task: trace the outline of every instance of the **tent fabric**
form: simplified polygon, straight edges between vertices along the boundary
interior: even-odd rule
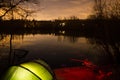
[[[28,69],[29,70],[30,70],[37,75],[43,80],[47,80],[50,79],[51,80],[52,78],[52,76],[47,69],[43,66],[34,62],[29,62],[26,64],[22,64],[20,65]]]
[[[40,59],[38,60],[34,60],[34,62],[44,66],[54,77],[55,74],[53,72],[53,71],[48,64],[44,61]]]
[[[13,66],[10,68],[9,69],[5,75],[2,80],[54,80],[54,76],[52,71],[47,63],[42,60],[36,60],[38,61],[33,61],[25,63],[23,63],[17,66]]]
[[[40,80],[40,79],[30,72],[23,68],[16,66],[12,66],[14,67],[11,67],[8,71],[6,75],[3,79],[4,80]]]

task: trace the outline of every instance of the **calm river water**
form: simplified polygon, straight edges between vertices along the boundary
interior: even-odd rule
[[[82,64],[83,63],[79,60],[83,61],[86,60],[90,62],[95,65],[100,66],[107,66],[109,69],[109,71],[107,71],[112,73],[112,78],[109,80],[112,80],[115,75],[116,79],[113,79],[116,80],[120,79],[118,76],[118,73],[120,73],[115,71],[120,71],[120,70],[118,67],[118,57],[116,56],[119,52],[120,51],[120,47],[118,44],[118,42],[113,42],[111,45],[110,42],[105,42],[104,39],[94,38],[94,37],[76,36],[67,36],[63,35],[47,34],[33,34],[15,35],[5,34],[1,34],[0,39],[0,66],[1,66],[0,70],[1,72],[5,70],[7,66],[11,65],[15,65],[23,62],[38,59],[42,59],[46,61],[51,67],[53,69],[55,69],[63,67],[68,67],[81,66]]]

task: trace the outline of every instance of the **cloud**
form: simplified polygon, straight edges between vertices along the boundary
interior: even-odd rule
[[[61,17],[77,16],[80,18],[83,18],[81,19],[85,18],[91,13],[92,9],[93,2],[92,1],[94,0],[44,0],[42,4],[44,7],[45,8],[41,11],[37,13],[37,17],[38,15],[40,20],[42,18],[46,19],[50,19],[51,17],[51,19]]]

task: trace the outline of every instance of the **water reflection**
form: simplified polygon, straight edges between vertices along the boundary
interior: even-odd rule
[[[58,36],[58,42],[70,41],[68,42],[72,43],[76,43],[78,41],[78,37],[70,36]]]
[[[61,50],[67,50],[69,49],[75,53],[79,53],[79,51],[79,50],[86,50],[83,52],[84,51],[80,51],[80,52],[87,53],[85,52],[91,53],[95,53],[97,56],[97,54],[102,56],[102,55],[107,57],[107,59],[109,58],[108,62],[112,62],[112,61],[116,62],[119,61],[120,53],[120,44],[119,40],[115,40],[115,39],[110,41],[110,39],[102,38],[98,39],[100,38],[93,37],[95,38],[87,37],[88,38],[82,37],[70,36],[58,35],[54,36],[56,35],[43,35],[39,34],[35,35],[9,35],[1,34],[0,38],[1,40],[0,39],[1,49],[1,55],[6,55],[8,52],[9,50],[9,54],[11,54],[11,50],[14,49],[18,49],[20,48],[25,49],[29,51],[29,50],[32,51],[30,50],[34,51],[37,50],[38,52],[42,51],[40,52],[44,51],[42,49],[46,48],[49,50],[47,51],[52,51],[52,53],[61,53],[57,51],[59,50],[59,49],[63,47],[65,48]],[[4,51],[8,51],[5,54]],[[98,50],[100,52],[95,52]],[[54,49],[54,52],[51,50]],[[90,49],[94,49],[95,50],[90,50]],[[35,47],[37,48],[32,48]],[[37,52],[33,52],[36,53],[37,53]],[[52,47],[49,47],[50,46]],[[3,49],[4,47],[4,50]]]
[[[10,64],[14,65],[22,63],[22,62],[40,58],[46,60],[55,71],[57,77],[62,76],[65,78],[69,73],[69,76],[74,74],[74,76],[78,74],[78,75],[80,79],[86,79],[86,76],[84,75],[89,75],[90,78],[91,76],[91,80],[114,80],[112,79],[119,80],[120,78],[117,76],[120,72],[119,66],[120,52],[120,40],[113,37],[108,38],[104,37],[92,36],[93,37],[86,35],[88,36],[83,35],[79,36],[72,35],[74,36],[69,36],[62,33],[61,35],[56,34],[52,35],[54,34],[1,34],[0,37],[0,53],[1,51],[0,57],[0,61],[3,63],[0,63],[1,68],[0,70],[1,72],[5,70],[7,68],[3,67],[6,66],[6,67]],[[72,79],[73,77],[70,77],[67,79],[64,80],[70,80],[70,78]],[[66,72],[65,76],[64,74],[62,75],[63,72]],[[82,73],[85,73],[83,76]],[[79,75],[80,73],[82,76]],[[107,79],[102,79],[105,78]]]
[[[114,63],[119,63],[120,59],[120,41],[117,39],[112,40],[110,39],[105,39],[107,38],[103,39],[105,38],[101,39],[93,38],[89,38],[88,40],[92,45],[96,45],[94,46],[102,50],[104,52],[100,54],[104,55],[102,56],[107,56],[108,59],[109,57],[109,61],[107,62]]]

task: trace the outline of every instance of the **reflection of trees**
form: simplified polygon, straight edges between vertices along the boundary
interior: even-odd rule
[[[0,34],[0,42],[7,36],[3,34],[2,34]]]
[[[58,36],[58,41],[61,42],[68,41],[72,43],[76,43],[78,41],[78,37],[72,36]]]
[[[0,34],[0,48],[3,47],[1,48],[5,47],[8,47],[9,42],[9,38],[8,35],[4,34]],[[1,49],[1,50],[2,50],[3,49]]]
[[[5,45],[3,46],[8,46],[10,39],[10,35],[4,34],[0,34],[0,45],[2,46]],[[23,40],[24,36],[25,35],[12,35],[12,40],[16,40],[19,41]]]
[[[11,40],[19,39],[23,39],[23,36],[8,34],[10,35],[1,34],[0,37],[0,65],[1,67],[0,72],[0,76],[6,69],[7,68],[12,65],[14,65],[20,63],[20,61],[24,59],[28,53],[28,51],[23,49],[17,49],[13,48],[13,44],[12,46],[13,41]]]
[[[0,53],[3,55],[0,55],[1,56],[5,57],[6,56],[7,57],[8,55],[8,62],[10,65],[14,63],[14,59],[17,59],[17,61],[19,57],[19,60],[26,56],[26,55],[28,52],[28,51],[20,49],[15,49],[17,48],[13,46],[13,40],[17,40],[15,41],[19,42],[25,37],[22,35],[15,35],[12,34],[8,35],[3,35],[5,36],[1,35],[0,37],[1,37],[0,43],[2,44],[0,48],[0,51],[4,53]],[[2,59],[1,57],[0,59]],[[3,51],[3,49],[4,49],[4,50]],[[7,52],[6,53],[6,51],[7,51]]]
[[[78,38],[74,36],[72,37],[66,37],[67,40],[73,43],[77,42],[78,40]]]
[[[118,63],[120,59],[120,41],[119,40],[114,38],[114,41],[112,38],[106,39],[108,38],[97,38],[93,37],[95,38],[89,38],[88,40],[91,44],[95,44],[97,48],[98,47],[100,49],[102,49],[105,53],[105,54],[109,56],[110,60],[115,62]]]

